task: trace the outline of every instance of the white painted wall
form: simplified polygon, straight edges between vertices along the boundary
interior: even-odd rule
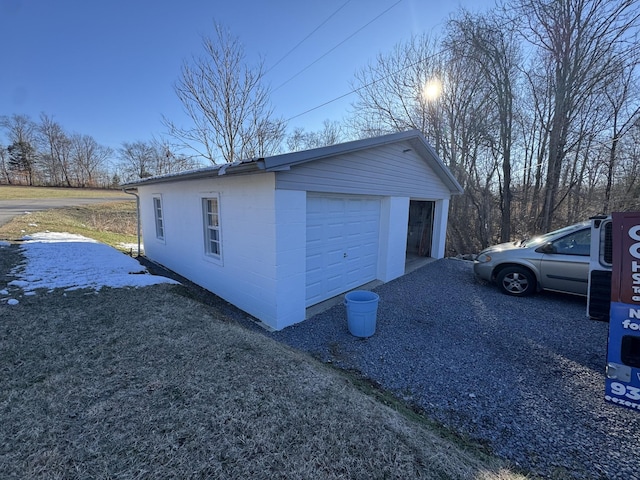
[[[380,233],[378,271],[378,279],[387,282],[403,275],[405,271],[406,253],[409,207],[410,199],[407,197],[383,197],[381,204]]]
[[[279,330],[293,324],[304,320],[306,312],[305,301],[306,292],[305,288],[306,278],[306,191],[275,190],[276,250],[275,255],[277,284],[275,301],[276,311],[276,321],[273,327]]]
[[[278,306],[275,300],[278,296],[279,274],[291,272],[291,264],[296,262],[295,258],[285,261],[283,252],[292,250],[284,244],[277,247],[276,203],[273,174],[263,174],[165,183],[139,187],[145,254],[150,258],[209,290],[277,329]],[[220,218],[222,245],[222,257],[220,262],[205,255],[202,199],[217,194],[220,199]],[[161,194],[165,229],[165,240],[156,240],[152,195]],[[290,244],[298,242],[293,235]],[[278,255],[280,259],[280,273],[277,260]]]
[[[443,258],[445,254],[446,232],[448,219],[449,203],[449,198],[445,199],[442,199],[435,202],[433,231],[432,242],[432,257],[438,259]]]

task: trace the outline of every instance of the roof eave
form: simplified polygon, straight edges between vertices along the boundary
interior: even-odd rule
[[[200,169],[189,172],[183,172],[171,175],[152,177],[133,182],[129,182],[121,185],[121,188],[135,188],[142,186],[180,181],[196,180],[231,175],[249,174],[258,172],[265,171],[264,162],[261,158],[257,160],[247,161],[236,164],[225,164],[213,169]]]

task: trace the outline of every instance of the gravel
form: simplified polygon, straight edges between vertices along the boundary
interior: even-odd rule
[[[479,283],[474,279],[471,261],[444,259],[429,264],[409,274],[373,289],[380,297],[375,335],[367,339],[352,337],[347,330],[345,306],[340,304],[302,323],[267,335],[342,368],[354,369],[439,422],[468,438],[484,443],[496,454],[531,472],[547,478],[632,480],[640,478],[640,413],[604,402],[604,368],[606,356],[608,324],[587,319],[585,299],[546,292],[526,298],[514,298],[503,294],[494,286]]]

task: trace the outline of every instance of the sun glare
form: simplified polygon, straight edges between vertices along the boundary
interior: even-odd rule
[[[426,101],[433,101],[439,98],[442,92],[442,84],[440,80],[435,78],[425,84],[423,88],[422,95]]]

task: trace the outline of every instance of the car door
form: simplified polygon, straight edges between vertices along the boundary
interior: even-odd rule
[[[590,228],[585,228],[550,241],[539,249],[544,253],[540,263],[540,280],[542,288],[583,295],[587,295],[588,284],[590,249]]]

